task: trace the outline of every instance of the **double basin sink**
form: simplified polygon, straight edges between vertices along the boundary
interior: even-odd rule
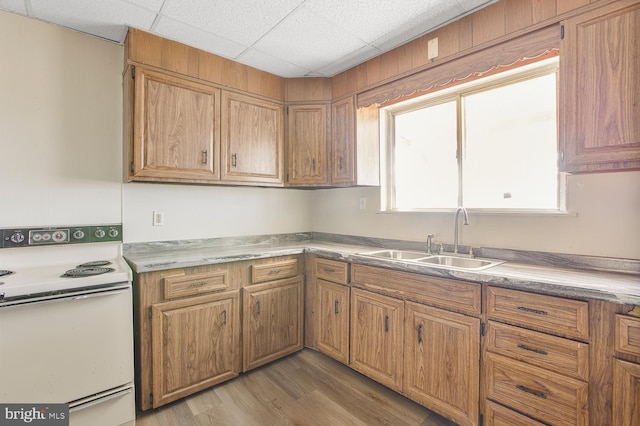
[[[422,252],[403,250],[396,250],[386,249],[368,252],[358,253],[358,255],[376,258],[399,261],[405,261],[440,268],[462,270],[477,271],[487,269],[505,262],[497,260],[466,257],[451,255],[432,255]]]

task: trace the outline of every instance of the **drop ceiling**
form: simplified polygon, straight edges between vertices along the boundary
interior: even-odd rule
[[[330,77],[392,49],[496,1],[492,0],[0,0],[0,9],[62,26],[121,44],[129,26],[198,48],[283,77],[323,76]]]

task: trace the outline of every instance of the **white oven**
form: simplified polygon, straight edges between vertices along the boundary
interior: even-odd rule
[[[69,403],[69,417],[71,426],[98,425],[133,425],[135,420],[135,402],[133,388],[133,329],[131,272],[123,258],[119,256],[120,244],[85,244],[72,246],[14,248],[0,251],[0,284],[0,365],[3,369],[0,385],[0,402],[28,404],[51,403]]]

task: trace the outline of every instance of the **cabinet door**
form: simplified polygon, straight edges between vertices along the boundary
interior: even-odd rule
[[[284,143],[283,132],[283,106],[276,103],[235,93],[222,91],[221,132],[222,181],[246,182],[283,185],[283,147]]]
[[[350,351],[350,366],[371,378],[396,391],[402,391],[402,377],[404,301],[359,289],[352,287],[351,300]]]
[[[292,105],[287,107],[287,130],[287,184],[294,186],[301,186],[324,185],[328,184],[327,141],[327,104],[317,104],[315,105]]]
[[[478,423],[479,409],[480,319],[410,302],[406,302],[406,313],[404,349],[404,391],[407,396],[462,425],[474,425]]]
[[[238,353],[239,349],[239,299],[237,290],[208,296],[201,296],[152,305],[152,346],[153,374],[153,408],[157,407],[239,375]]]
[[[294,278],[254,285],[243,288],[243,372],[254,368],[301,349],[303,345],[303,277]]]
[[[331,122],[332,126],[331,142],[332,146],[331,183],[335,185],[354,185],[356,182],[356,158],[355,135],[355,115],[353,98],[349,97],[332,104],[332,118]]]
[[[220,100],[220,91],[216,88],[141,68],[135,68],[135,83],[133,151],[133,158],[129,177],[134,180],[189,181],[199,180],[206,181],[214,181],[220,178],[218,153],[220,148],[219,142],[220,128],[219,116]]]
[[[349,288],[345,286],[318,279],[317,281],[317,322],[318,326],[317,337],[317,344],[318,350],[343,363],[348,365],[349,347]]]
[[[613,425],[636,425],[640,424],[640,365],[615,359],[614,364],[613,389]]]
[[[636,168],[640,167],[640,81],[640,54],[640,3],[631,0],[614,2],[606,6],[567,20],[564,25],[564,38],[561,44],[562,59],[560,63],[561,85],[560,89],[561,121],[561,141],[564,151],[564,158],[560,168],[566,171],[579,171]]]

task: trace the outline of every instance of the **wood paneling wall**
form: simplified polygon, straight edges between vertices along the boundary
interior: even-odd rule
[[[333,99],[350,96],[429,68],[455,58],[463,56],[491,45],[505,41],[558,22],[567,17],[581,12],[586,9],[601,6],[613,0],[501,0],[461,19],[431,32],[395,49],[348,70],[333,77]],[[427,42],[436,37],[438,38],[438,56],[431,60],[427,59]]]

